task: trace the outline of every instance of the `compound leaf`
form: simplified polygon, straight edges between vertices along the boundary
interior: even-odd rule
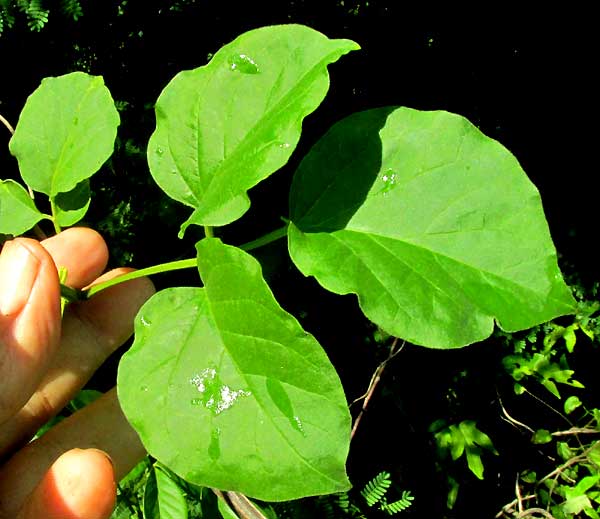
[[[33,201],[23,186],[12,180],[4,180],[0,182],[0,234],[5,234],[18,236],[35,226],[38,222],[46,217],[35,206]]]
[[[278,305],[262,276],[259,263],[246,253],[212,238],[198,243],[198,266],[205,288],[170,288],[157,293],[141,309],[136,320],[134,345],[122,358],[118,376],[119,399],[126,416],[137,431],[149,453],[175,473],[194,484],[238,491],[261,500],[278,501],[346,490],[349,486],[344,466],[349,444],[350,417],[339,378],[317,341]]]
[[[291,257],[303,274],[313,276],[326,288],[338,294],[356,293],[365,315],[388,333],[420,345],[439,348],[460,347],[489,337],[495,321],[506,331],[520,330],[574,311],[574,300],[561,275],[537,189],[533,186],[512,154],[462,117],[442,111],[427,112],[391,107],[354,114],[338,123],[315,145],[297,169],[290,194],[291,223],[288,238]]]
[[[302,120],[320,104],[330,86],[327,65],[359,46],[350,40],[331,40],[315,30],[299,25],[286,25],[261,28],[247,32],[219,50],[207,65],[177,74],[162,92],[156,104],[157,127],[148,144],[148,160],[151,172],[158,185],[172,198],[194,208],[193,215],[182,225],[182,233],[189,224],[217,226],[232,222],[246,212],[250,204],[246,191],[286,164],[300,137]]]
[[[82,72],[75,72],[62,76],[43,79],[40,86],[29,96],[22,111],[14,134],[9,145],[11,153],[17,158],[23,180],[33,189],[54,198],[57,194],[71,191],[82,181],[92,176],[112,154],[119,117],[110,94],[101,76],[91,76]]]

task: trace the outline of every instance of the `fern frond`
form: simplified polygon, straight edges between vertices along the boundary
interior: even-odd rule
[[[414,498],[409,491],[403,491],[401,499],[391,503],[384,502],[385,498],[381,501],[379,508],[390,515],[394,515],[395,514],[403,511],[410,507]]]
[[[42,4],[42,0],[29,0],[28,5],[25,9],[24,6],[27,2],[20,1],[19,4],[20,8],[24,11],[28,19],[27,23],[30,30],[33,31],[40,31],[48,21],[49,10],[44,8]]]
[[[364,498],[370,507],[379,502],[385,495],[391,484],[390,473],[383,471],[366,484],[365,488],[361,492],[361,494]]]
[[[83,15],[83,10],[81,4],[79,0],[61,0],[61,8],[64,14],[69,17],[76,21]]]

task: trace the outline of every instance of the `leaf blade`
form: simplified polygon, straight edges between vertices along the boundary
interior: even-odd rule
[[[320,33],[299,24],[261,28],[245,33],[218,51],[208,65],[178,74],[162,92],[156,105],[157,125],[148,145],[148,160],[152,174],[158,185],[171,197],[195,209],[194,213],[182,227],[182,233],[189,224],[216,226],[227,224],[240,217],[250,206],[246,191],[284,165],[293,151],[299,138],[302,120],[320,104],[329,86],[327,65],[359,46],[348,40],[330,40]]]
[[[37,89],[29,96],[19,118],[15,132],[9,144],[10,151],[17,158],[23,179],[31,188],[53,198],[60,193],[71,191],[76,185],[94,174],[112,153],[119,120],[119,116],[109,91],[104,85],[102,77],[89,75],[81,72],[75,72],[61,76],[45,78]]]
[[[356,293],[365,315],[388,333],[425,346],[441,348],[461,347],[488,337],[496,320],[503,329],[513,332],[573,311],[575,302],[561,277],[537,190],[531,184],[512,155],[498,143],[486,137],[465,119],[446,112],[427,112],[391,107],[357,113],[336,124],[313,148],[297,169],[290,194],[291,220],[287,241],[292,259],[305,275],[312,275],[327,289],[339,294]]]
[[[120,363],[118,381],[119,398],[126,416],[138,432],[149,452],[181,477],[195,484],[237,491],[259,499],[277,501],[347,489],[344,461],[348,451],[350,419],[342,388],[336,373],[315,339],[304,331],[295,319],[280,308],[262,277],[258,262],[241,250],[223,245],[218,239],[205,239],[197,245],[199,267],[205,288],[168,289],[158,293],[143,307],[136,322],[136,341]],[[157,423],[165,424],[160,429],[153,426]],[[190,452],[198,454],[190,461]]]

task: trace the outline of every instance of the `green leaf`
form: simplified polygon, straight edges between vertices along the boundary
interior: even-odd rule
[[[175,481],[169,477],[169,475],[158,466],[155,466],[155,472],[158,495],[158,507],[160,511],[159,519],[187,519],[188,515],[188,509],[185,495],[182,490]]]
[[[290,198],[289,250],[294,262],[304,274],[314,276],[326,289],[339,294],[355,293],[366,316],[390,334],[420,345],[439,348],[460,347],[489,337],[495,321],[506,331],[520,330],[574,311],[574,300],[557,267],[557,259],[537,191],[510,152],[461,117],[445,112],[427,112],[391,107],[353,114],[335,125],[310,151],[295,173]]]
[[[262,276],[258,261],[239,249],[224,245],[217,239],[205,239],[198,243],[198,266],[205,288],[172,288],[157,293],[141,309],[136,319],[134,344],[121,360],[118,376],[118,393],[123,410],[150,454],[187,481],[199,485],[239,491],[262,500],[277,501],[348,490],[349,486],[344,466],[349,444],[350,417],[339,378],[317,341],[278,305]]]
[[[299,25],[283,25],[261,28],[247,32],[219,50],[206,66],[177,74],[162,92],[156,105],[157,127],[148,144],[148,160],[151,172],[158,185],[172,198],[194,208],[193,214],[182,226],[181,235],[189,224],[219,226],[232,222],[244,214],[251,205],[246,192],[286,163],[298,142],[303,118],[316,109],[323,99],[329,87],[328,65],[359,46],[350,40],[331,40],[315,30]]]
[[[160,519],[160,512],[158,502],[158,492],[156,476],[156,471],[152,469],[144,487],[143,506],[143,513],[144,519]]]
[[[220,498],[217,502],[218,509],[224,519],[239,519],[238,515],[232,510],[226,502],[221,499]]]
[[[544,429],[538,429],[534,434],[531,441],[535,444],[543,444],[550,443],[552,440],[552,436],[550,432],[548,430]]]
[[[572,413],[575,409],[579,408],[582,404],[581,400],[580,400],[577,396],[573,395],[568,397],[564,403],[564,410],[567,415]]]
[[[78,184],[70,191],[65,193],[59,193],[54,200],[55,214],[58,224],[62,227],[70,226],[80,221],[85,215],[89,207],[91,198],[89,180],[85,179]]]
[[[484,470],[483,464],[481,458],[481,450],[476,447],[470,447],[466,449],[467,463],[470,470],[478,479],[483,480],[484,478],[483,474]]]
[[[93,402],[101,396],[102,396],[102,392],[95,390],[84,389],[79,391],[69,403],[67,408],[73,413],[85,407]]]
[[[119,116],[109,92],[100,76],[91,76],[79,71],[58,77],[45,78],[37,89],[29,96],[19,118],[15,133],[9,144],[11,153],[17,158],[23,179],[31,188],[54,198],[59,194],[71,191],[82,181],[92,176],[111,155],[119,121]]]
[[[4,180],[0,182],[0,234],[5,234],[17,236],[24,233],[33,227],[41,220],[47,217],[38,211],[26,190],[18,183],[12,180]]]

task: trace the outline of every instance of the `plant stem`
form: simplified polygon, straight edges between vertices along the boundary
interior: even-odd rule
[[[56,206],[53,198],[50,198],[51,209],[52,217],[51,219],[53,223],[56,234],[60,233],[62,230],[60,225],[57,220],[57,215]]]
[[[213,229],[211,226],[204,226],[204,229],[205,235],[207,238],[211,238],[214,236]]]
[[[183,269],[197,267],[197,258],[191,258],[189,259],[179,260],[165,263],[134,271],[124,275],[95,285],[84,291],[72,288],[61,284],[61,296],[71,302],[88,299],[105,289],[118,284],[134,279],[160,273]],[[275,230],[255,240],[249,242],[240,246],[242,250],[249,251],[268,244],[286,236],[288,227],[288,223],[284,227]],[[212,237],[212,227],[205,227],[206,237]]]
[[[134,271],[119,277],[94,285],[84,292],[85,296],[83,297],[86,299],[91,297],[105,289],[123,282],[159,273],[160,273],[189,268],[196,267],[197,263],[196,257],[191,259],[179,260],[165,263],[142,269]]]
[[[268,233],[257,239],[246,243],[240,246],[239,248],[245,251],[249,251],[260,247],[268,244],[286,236],[288,231],[288,223],[286,225],[269,233]]]
[[[11,125],[6,118],[4,118],[0,113],[0,121],[9,131],[13,136],[15,132],[15,131],[13,127]]]

